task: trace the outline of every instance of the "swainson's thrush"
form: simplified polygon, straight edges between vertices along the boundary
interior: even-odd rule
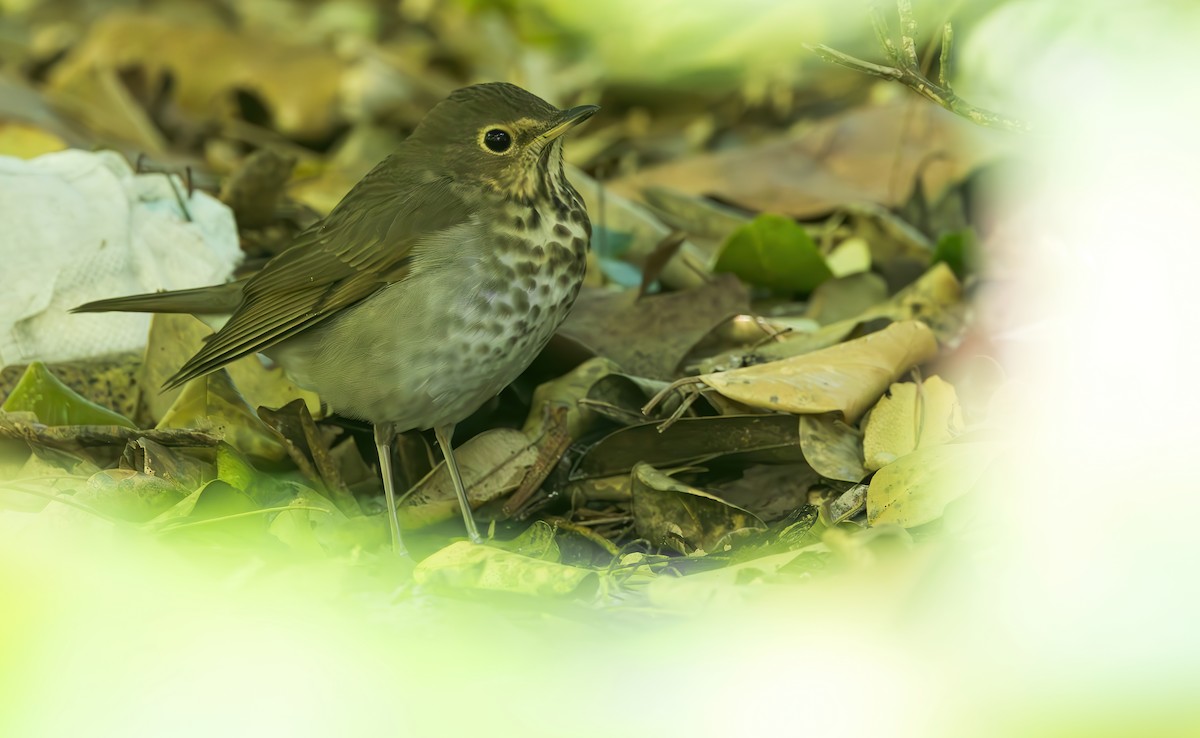
[[[454,426],[513,381],[530,363],[569,312],[582,282],[591,228],[583,201],[563,174],[562,135],[599,109],[589,104],[562,111],[511,83],[490,83],[459,89],[433,108],[397,150],[356,184],[328,216],[297,236],[296,242],[249,279],[224,285],[103,300],[79,306],[77,312],[112,311],[165,312],[230,317],[166,385],[169,389],[258,351],[278,362],[299,385],[314,390],[336,412],[373,423],[394,548],[402,551],[390,457],[392,442],[398,431],[433,428],[447,463],[471,541],[481,541],[450,444]]]

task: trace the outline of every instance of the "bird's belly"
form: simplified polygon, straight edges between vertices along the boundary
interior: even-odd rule
[[[335,412],[377,423],[393,423],[401,430],[460,422],[508,385],[531,363],[569,312],[582,279],[583,256],[578,263],[532,269],[517,260],[510,270],[520,273],[511,278],[503,266],[483,260],[460,262],[457,268],[429,269],[381,291],[312,330],[269,351],[298,384],[316,392]]]

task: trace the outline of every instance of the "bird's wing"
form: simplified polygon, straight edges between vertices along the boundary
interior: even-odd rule
[[[227,323],[165,385],[175,387],[244,356],[265,349],[319,323],[387,286],[404,278],[417,255],[413,248],[427,237],[466,221],[471,213],[452,187],[450,178],[433,179],[419,184],[407,180],[386,162],[367,175],[325,219],[298,236],[297,243],[268,262],[265,267],[245,284],[242,302]]]

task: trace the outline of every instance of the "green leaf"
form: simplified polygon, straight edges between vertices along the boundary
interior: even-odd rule
[[[113,425],[131,428],[137,428],[132,421],[113,411],[90,401],[78,394],[53,375],[42,362],[32,362],[0,408],[3,412],[32,412],[40,422],[49,426],[80,425]]]
[[[967,275],[977,272],[981,264],[982,254],[977,237],[972,229],[945,233],[939,239],[933,253],[932,263],[945,262],[959,279],[963,279]]]
[[[713,271],[733,273],[745,281],[781,292],[807,294],[833,274],[814,243],[805,230],[791,219],[780,215],[763,214],[733,232],[722,247]]]

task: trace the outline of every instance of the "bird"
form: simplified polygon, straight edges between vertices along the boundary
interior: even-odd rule
[[[451,477],[470,541],[481,542],[451,443],[454,427],[518,377],[550,339],[575,302],[585,274],[592,229],[584,202],[563,171],[563,135],[598,111],[596,104],[560,109],[513,83],[492,82],[459,88],[434,106],[394,152],[365,175],[325,217],[298,234],[293,243],[250,277],[220,285],[99,300],[76,307],[72,312],[112,311],[193,314],[218,328],[164,386],[166,390],[203,376],[245,356],[261,352],[281,367],[298,386],[315,391],[334,413],[372,423],[394,552],[406,554],[399,523],[390,451],[397,433],[433,429]]]

